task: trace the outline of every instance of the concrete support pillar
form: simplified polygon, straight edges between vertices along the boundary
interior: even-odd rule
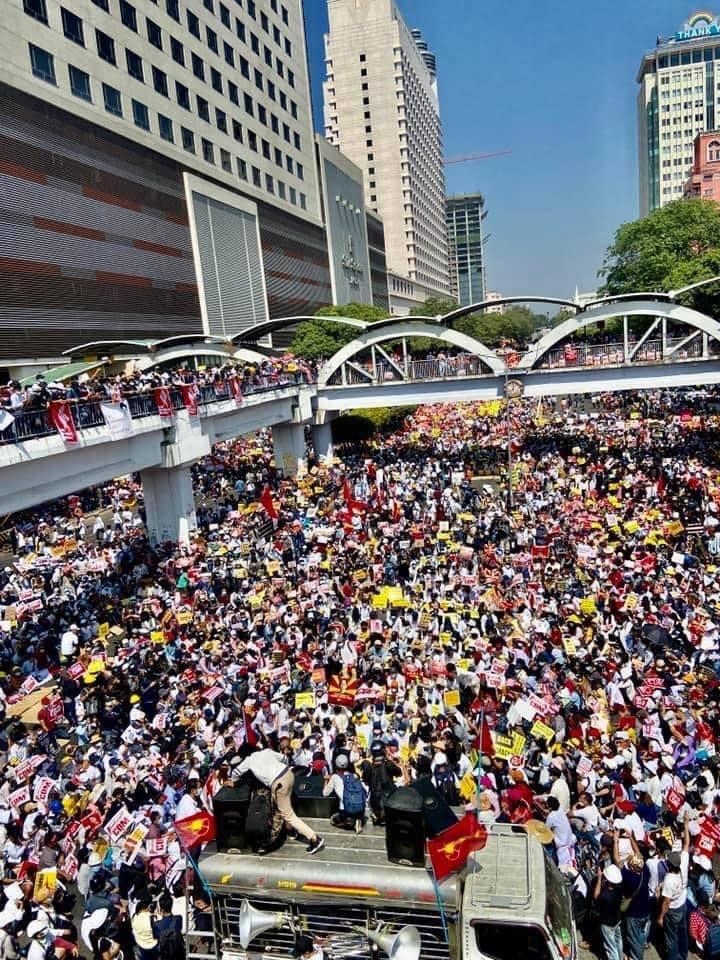
[[[146,513],[146,523],[149,541],[153,545],[168,540],[188,543],[190,532],[196,529],[197,525],[191,471],[189,465],[171,468],[151,468],[141,472]]]
[[[284,476],[293,477],[303,472],[307,467],[305,456],[306,450],[304,424],[282,423],[273,426],[272,431],[275,463],[278,470],[281,470]]]
[[[312,430],[313,444],[316,456],[319,460],[323,461],[333,457],[332,429],[330,420],[322,424],[313,426]]]

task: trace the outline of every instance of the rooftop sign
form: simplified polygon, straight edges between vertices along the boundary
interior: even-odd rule
[[[720,21],[717,16],[707,12],[699,12],[690,18],[675,35],[674,39],[677,41],[684,41],[711,36],[720,36]]]

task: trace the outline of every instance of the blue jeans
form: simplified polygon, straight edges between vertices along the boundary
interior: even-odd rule
[[[665,946],[666,950],[666,960],[687,960],[688,954],[688,941],[686,911],[686,905],[682,907],[668,910],[663,920]]]
[[[649,918],[625,916],[625,943],[626,953],[630,960],[643,960],[645,946],[647,933],[649,926]]]
[[[623,960],[623,946],[621,924],[619,923],[615,926],[600,925],[600,928],[604,950],[606,960]]]

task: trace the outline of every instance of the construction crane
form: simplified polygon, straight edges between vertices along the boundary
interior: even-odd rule
[[[511,154],[512,150],[508,149],[499,151],[482,154],[464,155],[456,157],[447,158],[443,161],[445,165],[449,165],[462,163],[479,160],[487,159],[505,155]]]

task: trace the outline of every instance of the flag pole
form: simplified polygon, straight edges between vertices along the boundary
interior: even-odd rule
[[[432,862],[432,858],[430,858],[431,867],[430,868],[432,882],[438,908],[440,915],[445,941],[448,946],[450,945],[448,926],[443,903],[439,887]]]

